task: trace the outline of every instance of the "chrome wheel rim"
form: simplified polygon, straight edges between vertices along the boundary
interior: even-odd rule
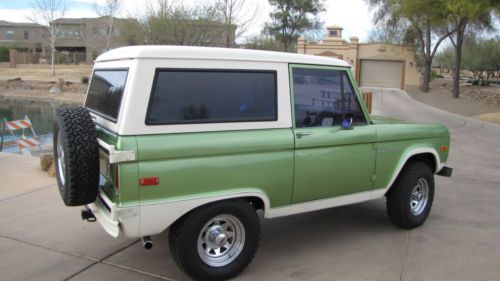
[[[416,216],[420,215],[425,209],[428,203],[429,193],[429,186],[427,180],[423,178],[421,178],[417,180],[416,184],[413,188],[410,196],[410,203],[411,213]]]
[[[203,262],[212,267],[222,267],[234,261],[239,255],[244,247],[245,239],[245,230],[243,225],[239,219],[234,216],[227,214],[223,214],[210,219],[203,227],[198,237],[197,245],[198,253]]]
[[[63,186],[65,183],[65,173],[64,175],[65,167],[64,152],[61,141],[61,132],[59,131],[57,135],[57,149],[56,153],[57,157],[57,168],[59,172],[59,177],[62,184]]]

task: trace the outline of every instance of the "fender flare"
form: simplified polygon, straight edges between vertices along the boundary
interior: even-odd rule
[[[434,148],[417,148],[415,149],[409,149],[400,159],[387,186],[382,189],[384,195],[391,187],[401,172],[403,168],[411,157],[421,154],[425,154],[428,153],[432,154],[435,161],[436,170],[432,172],[436,173],[442,169],[445,163],[441,162],[439,155]]]
[[[192,210],[201,206],[212,203],[224,200],[240,198],[246,198],[253,197],[262,200],[265,213],[270,209],[270,201],[267,195],[262,190],[254,188],[250,188],[248,189],[238,189],[230,191],[224,191],[224,195],[202,195],[192,198],[185,198],[175,199],[170,201],[157,204],[145,204],[140,206],[140,232],[139,236],[153,235],[161,233],[183,216]]]

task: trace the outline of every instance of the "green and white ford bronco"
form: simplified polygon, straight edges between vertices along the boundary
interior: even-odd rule
[[[96,60],[84,107],[59,109],[56,115],[54,139],[58,185],[64,203],[69,206],[84,206],[81,217],[90,221],[97,220],[110,236],[142,237],[146,248],[153,246],[150,237],[169,229],[169,247],[175,261],[184,272],[196,280],[223,280],[236,276],[250,263],[257,249],[260,231],[259,211],[268,219],[361,202],[386,196],[388,217],[397,226],[410,229],[421,225],[429,215],[434,195],[434,174],[451,176],[452,169],[444,166],[448,156],[450,137],[446,126],[430,124],[414,124],[370,116],[361,99],[349,65],[343,61],[324,57],[272,52],[230,49],[163,46],[137,46],[114,49],[100,56]]]

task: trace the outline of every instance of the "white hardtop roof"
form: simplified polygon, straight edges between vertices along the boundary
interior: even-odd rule
[[[134,46],[122,47],[111,50],[98,56],[95,62],[101,62],[128,59],[196,59],[219,60],[254,61],[265,62],[279,62],[305,64],[326,65],[346,67],[351,67],[348,63],[342,60],[320,56],[268,51],[242,49],[203,47],[181,46],[161,46],[149,45],[147,46]]]

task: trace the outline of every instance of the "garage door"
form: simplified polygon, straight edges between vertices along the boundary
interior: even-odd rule
[[[360,85],[366,87],[398,88],[398,89],[402,88],[401,86],[403,66],[403,62],[397,61],[368,60],[367,60],[361,60]]]

